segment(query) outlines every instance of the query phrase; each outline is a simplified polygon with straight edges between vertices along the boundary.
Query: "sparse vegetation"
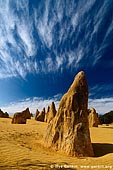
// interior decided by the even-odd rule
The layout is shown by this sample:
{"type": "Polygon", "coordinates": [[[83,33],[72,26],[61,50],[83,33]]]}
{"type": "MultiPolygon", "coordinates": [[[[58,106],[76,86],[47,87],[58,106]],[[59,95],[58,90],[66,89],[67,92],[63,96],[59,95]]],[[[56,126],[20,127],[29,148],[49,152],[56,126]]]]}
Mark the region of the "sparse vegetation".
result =
{"type": "Polygon", "coordinates": [[[103,115],[99,115],[99,119],[101,124],[108,124],[113,123],[113,111],[109,111],[111,112],[106,113],[103,115]]]}

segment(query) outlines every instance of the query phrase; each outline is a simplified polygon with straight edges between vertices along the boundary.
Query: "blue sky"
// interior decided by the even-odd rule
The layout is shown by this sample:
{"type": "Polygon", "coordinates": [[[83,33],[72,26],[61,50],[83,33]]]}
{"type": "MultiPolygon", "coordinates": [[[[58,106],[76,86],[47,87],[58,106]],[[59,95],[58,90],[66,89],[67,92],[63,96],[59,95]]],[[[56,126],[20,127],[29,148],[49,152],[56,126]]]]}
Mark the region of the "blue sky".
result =
{"type": "Polygon", "coordinates": [[[95,107],[98,113],[104,113],[113,109],[113,53],[113,1],[103,0],[104,1],[94,0],[53,0],[0,0],[0,92],[0,107],[5,111],[12,113],[23,109],[29,107],[33,113],[37,107],[40,110],[50,104],[54,100],[57,106],[61,97],[67,90],[72,82],[75,75],[81,70],[85,71],[89,86],[89,107],[95,107]]]}

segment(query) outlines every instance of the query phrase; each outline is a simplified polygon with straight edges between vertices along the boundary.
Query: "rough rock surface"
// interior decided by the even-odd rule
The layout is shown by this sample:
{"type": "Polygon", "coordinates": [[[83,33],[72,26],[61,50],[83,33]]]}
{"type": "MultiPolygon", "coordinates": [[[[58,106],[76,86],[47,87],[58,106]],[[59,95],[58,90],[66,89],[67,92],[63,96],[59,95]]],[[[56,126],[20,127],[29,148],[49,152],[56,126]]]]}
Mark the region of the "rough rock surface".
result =
{"type": "Polygon", "coordinates": [[[53,119],[48,125],[47,132],[46,132],[44,140],[45,146],[64,153],[71,156],[92,156],[94,155],[92,146],[90,138],[89,128],[88,117],[88,111],[87,107],[88,103],[88,87],[84,72],[80,71],[76,76],[73,83],[72,84],[68,91],[62,98],[59,105],[58,111],[53,119]]]}
{"type": "Polygon", "coordinates": [[[32,115],[29,110],[29,108],[26,108],[26,119],[31,119],[32,115]]]}
{"type": "Polygon", "coordinates": [[[54,118],[56,114],[56,110],[54,102],[51,103],[53,104],[51,104],[49,109],[47,113],[47,123],[48,123],[54,118]]]}
{"type": "Polygon", "coordinates": [[[47,122],[48,116],[50,110],[50,106],[49,105],[45,114],[44,122],[47,122]]]}
{"type": "Polygon", "coordinates": [[[88,110],[89,117],[88,115],[89,123],[89,127],[98,127],[99,121],[98,114],[97,114],[95,109],[93,108],[89,109],[88,110]]]}
{"type": "Polygon", "coordinates": [[[39,114],[40,113],[38,109],[36,109],[35,118],[36,121],[37,119],[37,117],[39,114]]]}
{"type": "Polygon", "coordinates": [[[43,109],[40,113],[39,111],[36,113],[35,120],[44,122],[45,116],[45,108],[43,108],[43,109]]]}
{"type": "Polygon", "coordinates": [[[30,113],[29,108],[25,109],[24,111],[20,112],[16,112],[13,117],[12,122],[12,124],[26,124],[26,120],[30,118],[31,118],[31,114],[30,113]]]}
{"type": "Polygon", "coordinates": [[[9,118],[9,114],[6,112],[4,113],[0,108],[0,118],[9,118]]]}

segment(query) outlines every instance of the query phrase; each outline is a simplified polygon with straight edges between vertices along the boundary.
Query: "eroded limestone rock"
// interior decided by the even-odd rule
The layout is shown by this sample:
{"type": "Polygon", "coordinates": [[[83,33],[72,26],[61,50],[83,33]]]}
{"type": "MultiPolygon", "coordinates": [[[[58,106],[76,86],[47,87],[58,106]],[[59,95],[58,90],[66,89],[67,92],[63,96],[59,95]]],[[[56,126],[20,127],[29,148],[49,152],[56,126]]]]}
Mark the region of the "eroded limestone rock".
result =
{"type": "Polygon", "coordinates": [[[47,114],[47,123],[48,123],[54,118],[56,114],[56,110],[54,102],[53,101],[49,108],[47,114]]]}
{"type": "Polygon", "coordinates": [[[93,150],[90,138],[89,128],[88,117],[88,108],[87,110],[88,104],[88,86],[87,81],[85,77],[84,71],[80,71],[76,76],[72,84],[67,92],[62,98],[59,104],[59,107],[55,117],[53,119],[48,125],[48,126],[44,141],[46,147],[52,148],[59,151],[71,156],[93,156],[93,150]]]}
{"type": "Polygon", "coordinates": [[[44,122],[45,116],[45,108],[43,108],[43,110],[41,112],[37,111],[35,118],[35,120],[44,122]]]}
{"type": "Polygon", "coordinates": [[[9,118],[9,114],[6,112],[4,113],[0,108],[0,118],[9,118]]]}
{"type": "Polygon", "coordinates": [[[99,122],[98,115],[96,112],[97,111],[93,108],[89,109],[88,108],[88,112],[89,116],[88,114],[89,123],[89,127],[98,127],[99,122]]]}
{"type": "Polygon", "coordinates": [[[31,118],[31,114],[30,113],[29,108],[25,109],[24,111],[20,112],[16,112],[13,117],[12,120],[12,124],[26,124],[26,120],[31,118]]]}

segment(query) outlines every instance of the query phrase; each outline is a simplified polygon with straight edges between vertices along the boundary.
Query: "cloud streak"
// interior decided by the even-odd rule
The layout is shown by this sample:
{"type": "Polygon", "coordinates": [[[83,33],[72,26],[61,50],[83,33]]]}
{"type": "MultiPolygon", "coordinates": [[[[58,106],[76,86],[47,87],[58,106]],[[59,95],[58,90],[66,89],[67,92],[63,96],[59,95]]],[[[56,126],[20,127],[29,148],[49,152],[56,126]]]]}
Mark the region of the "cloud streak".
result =
{"type": "Polygon", "coordinates": [[[100,98],[96,99],[89,99],[89,108],[95,107],[94,108],[96,109],[97,113],[102,114],[104,114],[112,110],[113,110],[113,98],[100,98]]]}
{"type": "Polygon", "coordinates": [[[46,99],[37,97],[29,98],[24,99],[17,102],[10,103],[9,105],[1,107],[2,110],[9,113],[10,114],[15,114],[13,113],[22,111],[28,107],[29,107],[30,111],[34,114],[35,114],[37,108],[39,111],[43,111],[42,110],[45,106],[46,110],[49,105],[50,107],[50,105],[54,100],[54,102],[56,106],[57,109],[58,107],[59,101],[59,97],[62,95],[57,95],[52,98],[50,98],[46,99]]]}
{"type": "MultiPolygon", "coordinates": [[[[5,106],[1,106],[1,108],[4,112],[8,112],[10,114],[14,114],[16,112],[21,111],[27,108],[28,106],[30,110],[33,114],[35,114],[37,107],[40,112],[45,106],[46,110],[49,105],[50,107],[50,105],[54,100],[55,106],[56,104],[56,109],[58,109],[58,104],[59,106],[60,99],[62,95],[60,94],[58,95],[57,95],[52,98],[50,98],[46,99],[37,97],[29,98],[24,99],[17,102],[14,102],[9,104],[5,106]]],[[[92,108],[92,107],[96,109],[97,113],[102,114],[106,113],[112,110],[113,110],[113,97],[108,97],[110,98],[103,98],[91,99],[89,98],[88,104],[88,108],[92,108]]]]}
{"type": "Polygon", "coordinates": [[[98,62],[103,56],[108,47],[111,43],[108,39],[112,33],[113,27],[113,22],[111,19],[106,25],[106,22],[111,15],[112,7],[113,3],[106,0],[99,2],[98,0],[86,1],[85,0],[76,2],[73,0],[69,1],[65,1],[55,0],[53,4],[51,0],[46,0],[42,3],[38,3],[37,7],[32,1],[26,0],[3,0],[5,1],[0,0],[0,65],[1,67],[0,78],[14,77],[20,76],[23,78],[25,78],[27,74],[32,73],[32,74],[56,72],[63,69],[77,69],[85,67],[92,67],[98,63],[98,62]]]}

